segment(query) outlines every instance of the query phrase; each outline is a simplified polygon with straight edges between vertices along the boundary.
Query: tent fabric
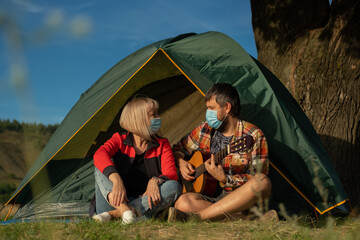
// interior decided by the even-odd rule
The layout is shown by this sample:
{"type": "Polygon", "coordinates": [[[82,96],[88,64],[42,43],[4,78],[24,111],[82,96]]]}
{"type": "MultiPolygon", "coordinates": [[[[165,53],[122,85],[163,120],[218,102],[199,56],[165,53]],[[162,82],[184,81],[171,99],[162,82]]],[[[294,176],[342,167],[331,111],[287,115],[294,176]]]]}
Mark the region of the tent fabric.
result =
{"type": "Polygon", "coordinates": [[[278,209],[281,202],[289,212],[296,212],[315,209],[318,213],[322,214],[347,201],[347,196],[330,159],[312,125],[292,96],[276,77],[258,61],[250,56],[241,46],[228,36],[218,32],[209,32],[201,34],[187,34],[156,42],[137,51],[122,60],[110,69],[87,90],[69,112],[18,187],[7,204],[16,202],[21,204],[15,218],[47,217],[56,216],[52,208],[62,210],[61,216],[69,215],[86,216],[85,210],[94,193],[93,165],[91,159],[93,152],[114,132],[120,130],[118,122],[122,107],[135,94],[145,94],[158,100],[160,104],[160,116],[164,119],[160,134],[168,138],[172,144],[176,142],[204,119],[205,107],[203,98],[205,91],[215,83],[224,82],[232,84],[237,90],[240,96],[242,105],[241,117],[261,128],[268,140],[270,161],[270,176],[273,186],[271,206],[278,209]]]}

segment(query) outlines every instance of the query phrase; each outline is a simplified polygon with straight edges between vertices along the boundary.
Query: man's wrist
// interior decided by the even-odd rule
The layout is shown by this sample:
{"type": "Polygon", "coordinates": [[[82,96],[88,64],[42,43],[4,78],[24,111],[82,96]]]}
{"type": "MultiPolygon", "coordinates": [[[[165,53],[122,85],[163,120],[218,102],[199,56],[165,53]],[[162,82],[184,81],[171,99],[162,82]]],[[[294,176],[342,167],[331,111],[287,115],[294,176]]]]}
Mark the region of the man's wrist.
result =
{"type": "Polygon", "coordinates": [[[180,162],[185,160],[180,156],[176,158],[175,159],[175,163],[176,167],[180,168],[178,167],[180,167],[180,162]]]}
{"type": "Polygon", "coordinates": [[[227,180],[227,178],[225,174],[224,177],[218,181],[221,182],[222,184],[226,184],[227,180]]]}
{"type": "Polygon", "coordinates": [[[223,187],[228,183],[228,180],[229,176],[227,175],[225,175],[225,181],[219,181],[220,186],[223,187]]]}

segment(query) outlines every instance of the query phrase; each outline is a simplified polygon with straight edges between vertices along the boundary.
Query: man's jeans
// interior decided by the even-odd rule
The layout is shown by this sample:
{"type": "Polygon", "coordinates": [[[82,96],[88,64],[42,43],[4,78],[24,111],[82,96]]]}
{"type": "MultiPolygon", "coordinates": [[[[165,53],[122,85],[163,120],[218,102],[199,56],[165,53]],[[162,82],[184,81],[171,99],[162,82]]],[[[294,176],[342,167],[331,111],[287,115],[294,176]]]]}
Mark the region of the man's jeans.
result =
{"type": "MultiPolygon", "coordinates": [[[[172,180],[168,180],[159,186],[160,193],[161,197],[161,201],[155,208],[153,205],[151,210],[148,203],[148,197],[146,196],[141,197],[137,198],[128,198],[130,205],[134,207],[139,214],[142,219],[149,219],[168,207],[172,206],[177,199],[181,194],[182,190],[180,184],[176,181],[172,180]]],[[[96,208],[96,213],[98,214],[104,212],[110,211],[115,209],[108,202],[107,196],[112,190],[113,185],[111,181],[95,167],[95,186],[96,208]]]]}

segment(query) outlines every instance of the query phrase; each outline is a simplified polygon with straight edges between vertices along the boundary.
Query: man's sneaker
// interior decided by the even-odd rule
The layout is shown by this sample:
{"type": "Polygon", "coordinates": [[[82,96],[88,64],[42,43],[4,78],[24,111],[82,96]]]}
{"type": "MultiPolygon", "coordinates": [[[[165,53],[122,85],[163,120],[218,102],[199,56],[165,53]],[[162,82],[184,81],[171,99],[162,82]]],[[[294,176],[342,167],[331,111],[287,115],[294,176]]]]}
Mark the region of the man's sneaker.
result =
{"type": "Polygon", "coordinates": [[[181,221],[183,222],[191,220],[191,219],[196,220],[201,220],[200,216],[198,214],[189,212],[190,213],[184,212],[174,207],[170,207],[168,211],[168,220],[167,220],[169,223],[177,221],[181,221]]]}
{"type": "Polygon", "coordinates": [[[279,218],[277,212],[274,210],[270,210],[268,211],[263,215],[260,217],[260,221],[279,221],[279,218]]]}

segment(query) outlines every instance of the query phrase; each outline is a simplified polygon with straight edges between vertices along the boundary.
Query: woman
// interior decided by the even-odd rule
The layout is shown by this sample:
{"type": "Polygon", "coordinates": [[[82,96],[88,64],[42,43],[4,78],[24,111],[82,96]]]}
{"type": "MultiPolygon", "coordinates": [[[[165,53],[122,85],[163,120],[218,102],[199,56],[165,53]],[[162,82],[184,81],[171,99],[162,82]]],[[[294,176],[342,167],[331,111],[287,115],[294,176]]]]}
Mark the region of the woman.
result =
{"type": "Polygon", "coordinates": [[[120,126],[127,131],[123,133],[116,133],[103,145],[98,149],[94,155],[95,174],[96,208],[97,215],[92,216],[94,220],[105,222],[109,221],[114,218],[122,218],[123,223],[131,223],[141,219],[146,219],[150,218],[166,208],[172,205],[181,193],[181,188],[177,181],[177,173],[172,150],[168,140],[155,135],[160,128],[161,120],[158,115],[158,111],[159,105],[157,101],[146,97],[138,97],[131,100],[124,108],[120,118],[120,126]]]}

